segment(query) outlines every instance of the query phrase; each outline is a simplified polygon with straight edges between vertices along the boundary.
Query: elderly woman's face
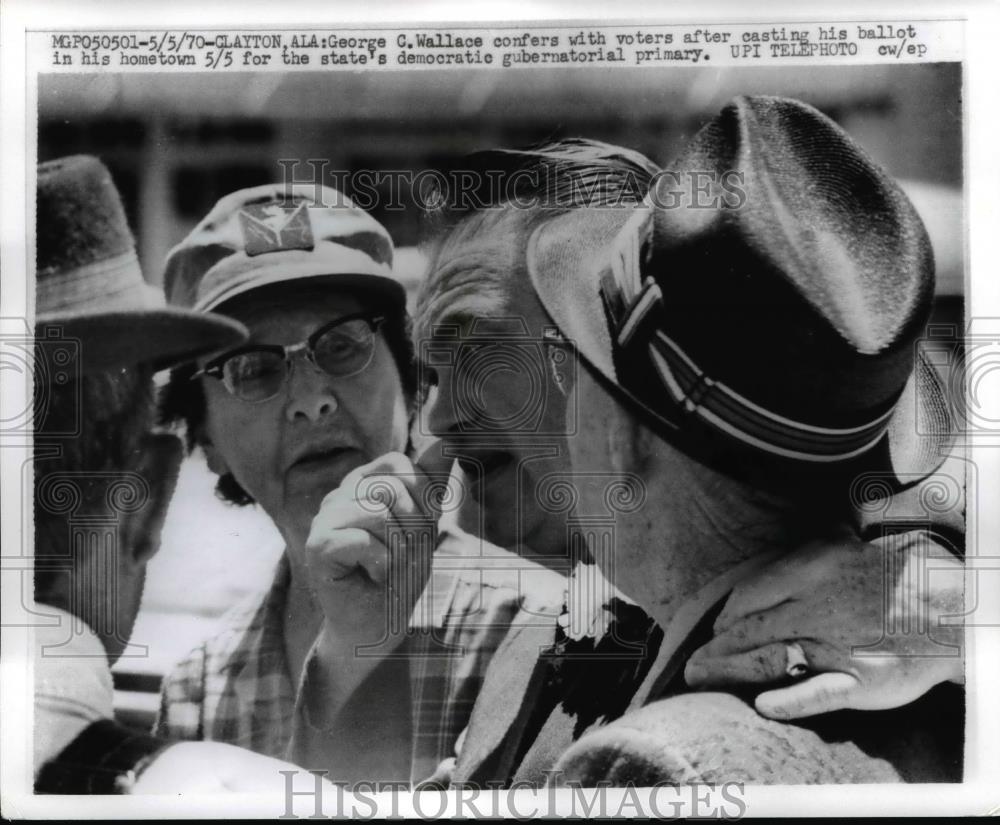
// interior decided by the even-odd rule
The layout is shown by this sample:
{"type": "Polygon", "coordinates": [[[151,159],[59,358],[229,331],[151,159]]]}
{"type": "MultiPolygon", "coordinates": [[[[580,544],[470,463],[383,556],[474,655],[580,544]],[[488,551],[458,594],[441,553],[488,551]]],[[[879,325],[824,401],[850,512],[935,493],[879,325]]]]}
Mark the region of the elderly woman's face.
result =
{"type": "MultiPolygon", "coordinates": [[[[292,356],[292,368],[274,397],[254,403],[232,395],[220,379],[203,378],[206,398],[205,438],[210,467],[217,473],[231,472],[238,482],[264,509],[288,538],[303,541],[325,495],[337,487],[347,472],[388,452],[404,450],[409,422],[400,377],[392,354],[381,332],[375,332],[370,363],[358,373],[345,377],[330,376],[299,352],[292,356]]],[[[258,344],[292,345],[303,341],[323,326],[342,317],[369,311],[353,294],[313,288],[289,292],[266,302],[254,302],[251,297],[233,302],[222,310],[246,325],[251,336],[247,346],[258,344]]]]}

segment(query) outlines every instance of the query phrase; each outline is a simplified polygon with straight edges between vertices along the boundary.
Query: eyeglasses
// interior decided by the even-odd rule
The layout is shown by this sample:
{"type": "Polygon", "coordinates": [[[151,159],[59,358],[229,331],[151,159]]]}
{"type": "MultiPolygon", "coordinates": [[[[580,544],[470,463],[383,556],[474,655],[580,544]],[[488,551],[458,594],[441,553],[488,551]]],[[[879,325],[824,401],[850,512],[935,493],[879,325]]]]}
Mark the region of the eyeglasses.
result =
{"type": "Polygon", "coordinates": [[[375,333],[385,320],[384,316],[354,314],[337,319],[321,327],[302,342],[290,345],[250,345],[219,356],[193,375],[192,379],[208,376],[221,381],[229,393],[246,402],[257,403],[272,399],[280,393],[291,373],[294,356],[300,352],[315,366],[332,377],[345,378],[362,372],[370,363],[373,357],[375,333]]]}

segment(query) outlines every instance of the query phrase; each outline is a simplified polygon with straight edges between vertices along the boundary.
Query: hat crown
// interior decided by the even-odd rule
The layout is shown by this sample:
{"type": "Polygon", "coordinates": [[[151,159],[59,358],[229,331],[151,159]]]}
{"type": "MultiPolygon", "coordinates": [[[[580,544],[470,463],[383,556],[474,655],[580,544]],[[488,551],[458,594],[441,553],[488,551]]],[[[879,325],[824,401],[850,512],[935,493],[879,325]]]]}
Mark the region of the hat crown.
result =
{"type": "Polygon", "coordinates": [[[761,459],[796,462],[798,466],[891,470],[895,483],[910,483],[938,465],[951,440],[951,421],[941,380],[915,347],[934,300],[933,252],[923,223],[901,189],[837,125],[807,104],[778,97],[738,97],[704,128],[655,182],[644,203],[628,217],[582,209],[544,223],[528,242],[528,271],[548,312],[594,371],[657,425],[662,437],[717,468],[774,466],[761,459]]]}
{"type": "Polygon", "coordinates": [[[819,424],[838,422],[859,423],[895,400],[912,370],[912,345],[930,310],[934,284],[933,255],[924,225],[900,188],[832,121],[805,103],[779,98],[738,98],[698,134],[670,168],[677,175],[696,170],[709,171],[714,181],[737,172],[730,184],[741,187],[742,197],[721,198],[718,185],[713,190],[713,207],[690,203],[676,209],[653,208],[653,240],[642,271],[656,279],[665,293],[661,328],[714,379],[724,381],[759,404],[789,417],[819,424]]]}
{"type": "Polygon", "coordinates": [[[168,254],[164,278],[169,303],[199,310],[211,310],[233,297],[271,284],[322,276],[354,276],[344,283],[365,283],[382,290],[395,301],[406,300],[401,286],[392,279],[393,245],[390,235],[378,221],[354,205],[346,195],[329,186],[271,184],[240,190],[223,197],[185,239],[168,254]]]}
{"type": "Polygon", "coordinates": [[[915,306],[928,301],[933,293],[933,255],[924,225],[900,187],[831,119],[802,102],[774,97],[739,97],[702,130],[669,168],[676,171],[709,170],[717,179],[736,170],[746,199],[735,208],[689,208],[656,211],[656,249],[668,256],[674,246],[733,231],[746,247],[777,271],[860,351],[874,353],[891,344],[908,321],[915,306]]]}
{"type": "Polygon", "coordinates": [[[115,308],[136,310],[164,306],[163,294],[145,284],[120,196],[108,170],[98,158],[79,154],[39,164],[37,171],[36,204],[36,303],[39,316],[43,318],[53,313],[96,311],[115,308]]]}
{"type": "Polygon", "coordinates": [[[36,194],[36,335],[40,338],[67,338],[79,346],[79,359],[73,367],[81,373],[120,368],[146,361],[158,368],[241,341],[246,338],[246,330],[236,322],[168,309],[162,291],[146,283],[143,277],[121,199],[107,168],[96,157],[79,155],[38,164],[36,194]]]}
{"type": "Polygon", "coordinates": [[[130,252],[134,249],[134,242],[120,197],[109,172],[97,157],[78,155],[40,163],[37,172],[36,249],[36,269],[40,280],[52,274],[67,271],[130,252]]]}

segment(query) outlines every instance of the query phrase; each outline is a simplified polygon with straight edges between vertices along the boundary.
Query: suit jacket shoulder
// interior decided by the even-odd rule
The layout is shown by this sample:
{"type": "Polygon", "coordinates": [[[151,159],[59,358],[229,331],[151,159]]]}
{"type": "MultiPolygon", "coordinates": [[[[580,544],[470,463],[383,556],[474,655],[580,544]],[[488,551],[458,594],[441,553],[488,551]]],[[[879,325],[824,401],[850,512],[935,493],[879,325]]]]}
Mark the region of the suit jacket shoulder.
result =
{"type": "Polygon", "coordinates": [[[948,742],[935,735],[933,719],[940,720],[940,729],[955,730],[956,720],[940,710],[962,704],[955,696],[932,695],[906,708],[883,713],[844,711],[799,724],[778,722],[761,717],[743,700],[731,694],[709,692],[683,694],[652,702],[585,736],[568,748],[554,765],[559,783],[576,782],[588,787],[599,783],[647,785],[689,782],[767,784],[811,784],[961,781],[960,735],[948,742]]]}

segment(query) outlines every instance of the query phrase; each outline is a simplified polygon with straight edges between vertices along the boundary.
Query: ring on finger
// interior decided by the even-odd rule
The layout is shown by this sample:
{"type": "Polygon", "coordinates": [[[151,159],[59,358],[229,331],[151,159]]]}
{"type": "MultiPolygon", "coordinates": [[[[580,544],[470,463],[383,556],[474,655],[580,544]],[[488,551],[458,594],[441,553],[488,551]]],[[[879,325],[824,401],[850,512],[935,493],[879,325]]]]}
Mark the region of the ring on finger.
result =
{"type": "Polygon", "coordinates": [[[785,644],[786,654],[786,665],[785,672],[789,677],[797,679],[806,676],[809,671],[809,664],[802,647],[798,642],[793,642],[785,644]]]}

